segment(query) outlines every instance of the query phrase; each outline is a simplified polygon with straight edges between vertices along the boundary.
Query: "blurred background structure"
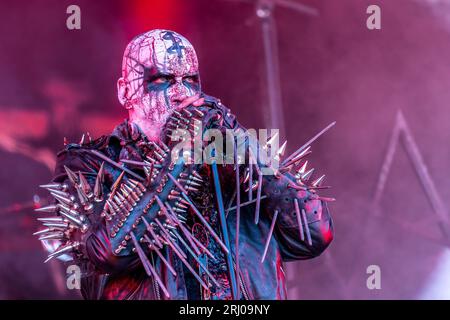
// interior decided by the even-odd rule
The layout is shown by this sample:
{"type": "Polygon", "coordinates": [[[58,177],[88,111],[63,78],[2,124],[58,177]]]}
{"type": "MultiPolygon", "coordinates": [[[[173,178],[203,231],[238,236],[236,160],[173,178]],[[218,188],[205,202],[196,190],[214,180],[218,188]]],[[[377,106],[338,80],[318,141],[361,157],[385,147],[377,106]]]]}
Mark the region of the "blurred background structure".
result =
{"type": "Polygon", "coordinates": [[[51,179],[56,152],[63,147],[63,138],[77,142],[85,131],[96,137],[109,132],[127,116],[116,99],[116,81],[120,74],[123,50],[133,36],[154,28],[167,28],[181,33],[193,43],[198,53],[204,92],[221,99],[246,127],[258,129],[277,124],[288,143],[287,154],[335,119],[338,125],[314,143],[310,162],[333,188],[322,193],[338,199],[330,205],[335,224],[335,239],[328,251],[320,258],[286,264],[289,299],[450,299],[450,237],[448,221],[450,196],[450,1],[442,0],[289,0],[215,0],[89,1],[32,0],[0,3],[0,227],[0,299],[79,298],[77,291],[66,290],[65,273],[58,261],[43,265],[45,255],[36,238],[30,235],[38,228],[32,208],[46,203],[46,193],[37,186],[51,179]],[[371,3],[381,7],[381,30],[368,30],[366,9],[371,3]],[[68,30],[66,8],[75,3],[81,8],[81,30],[68,30]],[[381,267],[381,290],[369,290],[366,284],[370,264],[381,267]]]}

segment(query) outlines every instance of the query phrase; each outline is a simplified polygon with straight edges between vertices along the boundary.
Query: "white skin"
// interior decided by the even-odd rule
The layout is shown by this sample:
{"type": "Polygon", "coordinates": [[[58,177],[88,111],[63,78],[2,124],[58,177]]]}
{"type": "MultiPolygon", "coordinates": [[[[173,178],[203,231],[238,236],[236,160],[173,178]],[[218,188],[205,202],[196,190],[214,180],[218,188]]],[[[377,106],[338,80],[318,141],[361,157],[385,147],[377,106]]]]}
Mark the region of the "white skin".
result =
{"type": "Polygon", "coordinates": [[[157,29],[138,36],[129,43],[124,53],[122,69],[122,77],[118,79],[117,85],[119,102],[129,111],[129,120],[140,128],[150,140],[158,141],[162,129],[173,110],[178,110],[190,105],[199,106],[205,101],[200,96],[201,91],[197,57],[193,46],[183,36],[171,31],[157,29]]]}

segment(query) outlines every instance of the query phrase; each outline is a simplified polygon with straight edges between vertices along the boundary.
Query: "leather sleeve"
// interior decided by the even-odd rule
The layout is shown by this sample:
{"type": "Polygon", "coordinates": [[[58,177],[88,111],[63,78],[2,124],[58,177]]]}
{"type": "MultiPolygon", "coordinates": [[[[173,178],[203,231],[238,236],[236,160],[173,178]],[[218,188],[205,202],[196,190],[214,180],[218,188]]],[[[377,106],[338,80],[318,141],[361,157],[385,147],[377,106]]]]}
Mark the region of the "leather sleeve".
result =
{"type": "MultiPolygon", "coordinates": [[[[80,254],[74,255],[76,260],[85,260],[101,273],[114,274],[129,271],[140,264],[136,255],[121,256],[117,256],[113,254],[110,238],[107,231],[105,223],[105,219],[101,217],[101,213],[105,204],[104,200],[100,202],[94,202],[93,212],[88,215],[89,221],[89,227],[84,233],[78,232],[72,234],[72,241],[76,240],[81,243],[77,251],[80,254]]],[[[69,147],[58,154],[57,162],[55,172],[54,182],[65,184],[70,186],[68,192],[76,197],[77,193],[67,176],[65,166],[76,173],[81,172],[85,177],[92,190],[94,188],[95,180],[98,171],[100,167],[100,163],[81,148],[77,147],[69,147]]],[[[104,171],[106,182],[103,186],[103,194],[107,194],[109,190],[108,186],[111,173],[107,166],[104,171]]]]}

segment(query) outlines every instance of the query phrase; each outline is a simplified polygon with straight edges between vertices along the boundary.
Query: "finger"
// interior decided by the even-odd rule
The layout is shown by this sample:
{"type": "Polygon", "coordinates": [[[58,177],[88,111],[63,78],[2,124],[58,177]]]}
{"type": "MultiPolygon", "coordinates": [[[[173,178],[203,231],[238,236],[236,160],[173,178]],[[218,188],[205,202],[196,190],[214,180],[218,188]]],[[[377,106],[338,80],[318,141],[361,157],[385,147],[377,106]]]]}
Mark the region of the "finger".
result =
{"type": "Polygon", "coordinates": [[[199,99],[194,102],[193,101],[193,105],[197,107],[202,105],[203,103],[204,105],[204,98],[201,98],[199,99]]]}
{"type": "Polygon", "coordinates": [[[196,95],[189,97],[182,101],[178,107],[180,109],[182,109],[193,103],[195,101],[199,99],[200,95],[201,94],[196,94],[196,95]]]}

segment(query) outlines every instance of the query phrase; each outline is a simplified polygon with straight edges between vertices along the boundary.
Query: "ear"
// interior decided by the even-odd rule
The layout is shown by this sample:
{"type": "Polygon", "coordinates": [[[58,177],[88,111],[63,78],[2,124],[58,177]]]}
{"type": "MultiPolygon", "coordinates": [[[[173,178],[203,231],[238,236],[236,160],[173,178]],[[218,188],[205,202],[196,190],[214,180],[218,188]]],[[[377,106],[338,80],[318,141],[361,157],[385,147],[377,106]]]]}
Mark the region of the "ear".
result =
{"type": "Polygon", "coordinates": [[[124,106],[128,99],[129,86],[126,80],[122,77],[118,79],[117,84],[117,93],[119,102],[124,106]]]}

